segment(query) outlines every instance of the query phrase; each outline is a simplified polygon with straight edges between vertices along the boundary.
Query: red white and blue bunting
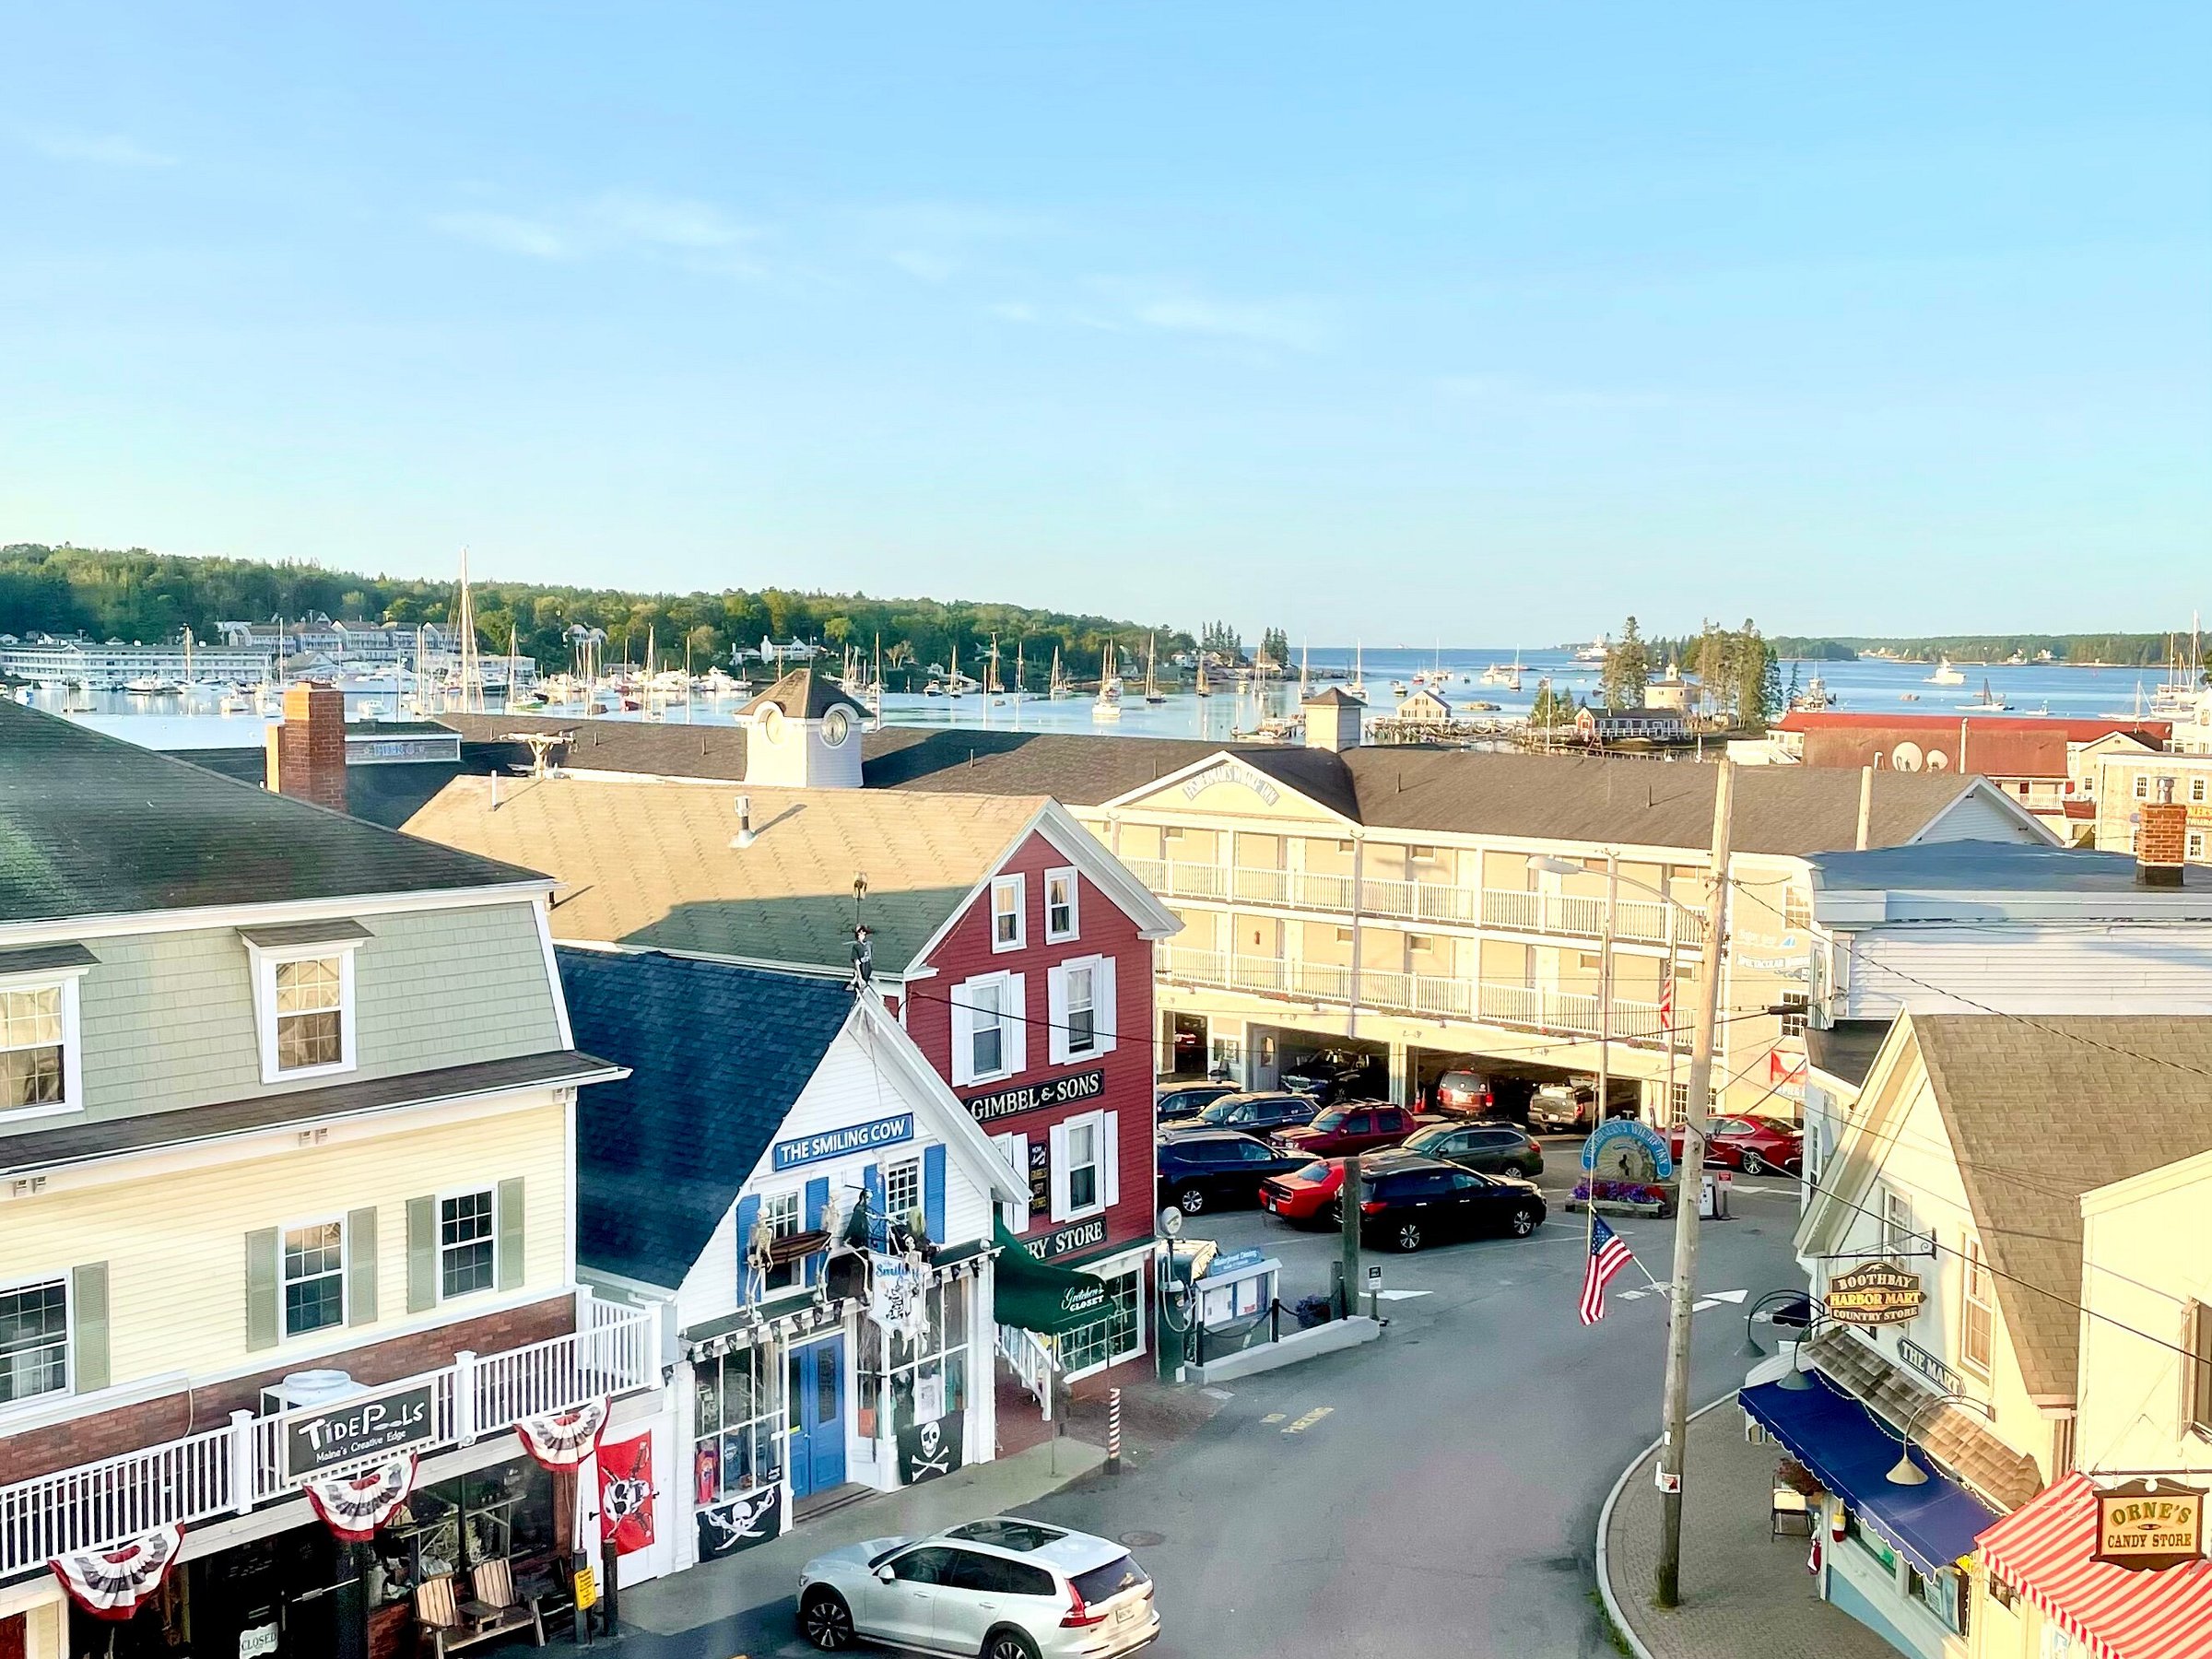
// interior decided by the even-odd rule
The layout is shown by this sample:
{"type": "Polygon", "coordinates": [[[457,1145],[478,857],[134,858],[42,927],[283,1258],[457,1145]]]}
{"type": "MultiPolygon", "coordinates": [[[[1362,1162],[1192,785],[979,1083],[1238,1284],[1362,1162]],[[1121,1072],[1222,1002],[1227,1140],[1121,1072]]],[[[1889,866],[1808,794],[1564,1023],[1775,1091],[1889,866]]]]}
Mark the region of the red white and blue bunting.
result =
{"type": "Polygon", "coordinates": [[[411,1453],[354,1477],[308,1480],[301,1484],[311,1505],[339,1539],[350,1543],[367,1543],[398,1511],[414,1489],[418,1459],[411,1453]]]}
{"type": "Polygon", "coordinates": [[[183,1528],[170,1524],[107,1548],[56,1557],[48,1563],[72,1601],[92,1617],[113,1621],[129,1620],[139,1606],[157,1593],[178,1558],[183,1528]]]}
{"type": "Polygon", "coordinates": [[[591,1454],[606,1425],[610,1403],[603,1396],[570,1410],[524,1417],[516,1422],[517,1434],[529,1455],[541,1466],[550,1471],[574,1470],[591,1454]]]}

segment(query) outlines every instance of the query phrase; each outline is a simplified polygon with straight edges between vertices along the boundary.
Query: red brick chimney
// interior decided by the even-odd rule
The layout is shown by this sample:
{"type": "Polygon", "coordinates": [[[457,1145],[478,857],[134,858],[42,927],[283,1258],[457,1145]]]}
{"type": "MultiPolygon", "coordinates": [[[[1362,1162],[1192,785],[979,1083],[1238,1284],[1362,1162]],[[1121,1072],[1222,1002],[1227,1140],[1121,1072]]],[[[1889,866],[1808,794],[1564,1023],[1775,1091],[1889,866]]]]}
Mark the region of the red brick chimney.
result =
{"type": "Polygon", "coordinates": [[[2159,799],[2141,806],[2136,840],[2138,886],[2179,888],[2183,885],[2187,830],[2187,806],[2172,799],[2172,780],[2162,777],[2159,782],[2159,799]]]}
{"type": "Polygon", "coordinates": [[[266,735],[266,786],[272,791],[342,812],[347,809],[344,693],[333,686],[300,681],[286,688],[281,722],[270,727],[266,735]]]}

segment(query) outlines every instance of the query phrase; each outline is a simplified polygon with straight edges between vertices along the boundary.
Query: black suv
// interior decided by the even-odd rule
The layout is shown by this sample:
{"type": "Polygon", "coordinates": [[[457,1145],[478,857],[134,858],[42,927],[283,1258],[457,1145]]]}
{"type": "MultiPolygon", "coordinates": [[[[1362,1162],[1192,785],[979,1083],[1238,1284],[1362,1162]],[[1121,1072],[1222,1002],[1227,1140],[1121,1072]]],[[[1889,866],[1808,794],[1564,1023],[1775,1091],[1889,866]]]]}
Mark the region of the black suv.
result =
{"type": "Polygon", "coordinates": [[[1163,1124],[1194,1118],[1206,1107],[1226,1096],[1238,1092],[1233,1085],[1209,1082],[1176,1082],[1158,1085],[1156,1088],[1156,1122],[1163,1124]]]}
{"type": "Polygon", "coordinates": [[[1191,1216],[1219,1207],[1256,1205],[1261,1182],[1312,1164],[1312,1155],[1283,1156],[1260,1140],[1233,1130],[1190,1128],[1162,1138],[1156,1149],[1158,1196],[1161,1206],[1172,1205],[1191,1216]]]}
{"type": "Polygon", "coordinates": [[[1377,1157],[1371,1172],[1363,1168],[1360,1187],[1362,1241],[1404,1251],[1417,1250],[1430,1242],[1488,1234],[1528,1238],[1544,1220],[1547,1211],[1543,1197],[1532,1183],[1515,1179],[1477,1174],[1432,1158],[1400,1152],[1377,1157]]]}
{"type": "Polygon", "coordinates": [[[1211,1128],[1233,1129],[1255,1135],[1265,1135],[1279,1128],[1310,1123],[1321,1109],[1321,1103],[1312,1098],[1294,1093],[1270,1092],[1248,1092],[1225,1095],[1202,1109],[1191,1122],[1211,1128]]]}
{"type": "Polygon", "coordinates": [[[1402,1149],[1450,1162],[1478,1173],[1509,1174],[1529,1180],[1541,1173],[1545,1165],[1541,1146],[1520,1128],[1507,1124],[1485,1123],[1477,1124],[1441,1124],[1423,1127],[1401,1143],[1402,1149]]]}
{"type": "Polygon", "coordinates": [[[1281,1073],[1282,1087],[1324,1104],[1366,1093],[1371,1062],[1367,1057],[1341,1049],[1326,1049],[1295,1063],[1281,1073]]]}

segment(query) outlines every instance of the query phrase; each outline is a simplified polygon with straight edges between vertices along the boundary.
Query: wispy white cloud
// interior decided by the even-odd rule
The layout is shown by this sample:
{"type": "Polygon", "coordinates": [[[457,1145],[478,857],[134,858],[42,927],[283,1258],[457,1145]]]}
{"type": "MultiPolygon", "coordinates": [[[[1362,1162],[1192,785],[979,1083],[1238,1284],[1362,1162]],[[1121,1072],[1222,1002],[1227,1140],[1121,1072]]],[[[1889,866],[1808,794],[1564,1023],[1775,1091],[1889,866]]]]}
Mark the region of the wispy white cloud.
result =
{"type": "Polygon", "coordinates": [[[500,213],[472,211],[435,215],[431,226],[448,235],[500,252],[541,259],[555,260],[573,257],[577,250],[556,228],[543,222],[500,213]]]}
{"type": "Polygon", "coordinates": [[[1674,393],[1644,389],[1545,385],[1512,376],[1496,374],[1452,374],[1439,377],[1434,383],[1438,394],[1455,401],[1489,403],[1589,412],[1606,412],[1677,407],[1684,400],[1674,393]]]}
{"type": "Polygon", "coordinates": [[[668,257],[688,269],[736,276],[759,276],[762,265],[749,249],[763,234],[707,202],[641,193],[609,192],[584,202],[534,216],[475,209],[433,215],[430,225],[445,234],[503,253],[543,260],[571,260],[627,253],[668,257]]]}
{"type": "Polygon", "coordinates": [[[1302,300],[1228,300],[1181,291],[1135,300],[1129,306],[1130,318],[1146,327],[1246,344],[1307,352],[1319,349],[1327,337],[1327,328],[1316,306],[1302,300]]]}
{"type": "Polygon", "coordinates": [[[34,135],[30,143],[39,152],[53,159],[120,168],[157,169],[176,166],[179,158],[149,148],[126,135],[116,134],[99,135],[52,131],[34,135]]]}
{"type": "Polygon", "coordinates": [[[1044,320],[1043,312],[1036,306],[1025,301],[1001,301],[985,306],[985,314],[1007,322],[1025,324],[1036,324],[1044,320]]]}
{"type": "Polygon", "coordinates": [[[922,249],[901,249],[890,254],[891,263],[920,279],[934,283],[943,283],[957,274],[961,268],[959,261],[942,253],[922,249]]]}

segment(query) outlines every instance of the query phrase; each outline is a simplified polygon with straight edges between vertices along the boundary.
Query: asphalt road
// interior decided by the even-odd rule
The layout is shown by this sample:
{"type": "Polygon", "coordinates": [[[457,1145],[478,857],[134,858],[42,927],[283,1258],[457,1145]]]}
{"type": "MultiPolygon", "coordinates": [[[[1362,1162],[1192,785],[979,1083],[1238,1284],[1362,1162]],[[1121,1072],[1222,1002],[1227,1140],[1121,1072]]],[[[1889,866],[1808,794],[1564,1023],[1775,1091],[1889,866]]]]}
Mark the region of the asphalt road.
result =
{"type": "MultiPolygon", "coordinates": [[[[1634,1266],[1615,1280],[1607,1317],[1587,1329],[1574,1316],[1583,1266],[1583,1218],[1557,1208],[1533,1239],[1471,1241],[1382,1260],[1387,1289],[1422,1292],[1383,1303],[1390,1326],[1375,1344],[1232,1383],[1219,1415],[1151,1465],[1057,1494],[1034,1508],[1043,1518],[1128,1540],[1157,1582],[1165,1630],[1153,1653],[1203,1659],[1296,1655],[1547,1659],[1613,1653],[1591,1594],[1596,1512],[1621,1468],[1657,1436],[1665,1335],[1664,1298],[1618,1296],[1644,1283],[1634,1266]]],[[[1737,1179],[1731,1220],[1705,1226],[1698,1279],[1702,1290],[1747,1292],[1747,1301],[1716,1305],[1694,1324],[1694,1406],[1740,1382],[1744,1306],[1794,1277],[1788,1244],[1797,1212],[1794,1181],[1737,1179]]],[[[1232,1248],[1263,1243],[1284,1263],[1283,1300],[1326,1285],[1335,1238],[1294,1231],[1255,1212],[1207,1216],[1188,1230],[1232,1248]]],[[[1666,1277],[1674,1223],[1633,1219],[1615,1224],[1655,1277],[1666,1277]]],[[[1571,1143],[1553,1142],[1545,1186],[1557,1196],[1568,1184],[1571,1143]]]]}

